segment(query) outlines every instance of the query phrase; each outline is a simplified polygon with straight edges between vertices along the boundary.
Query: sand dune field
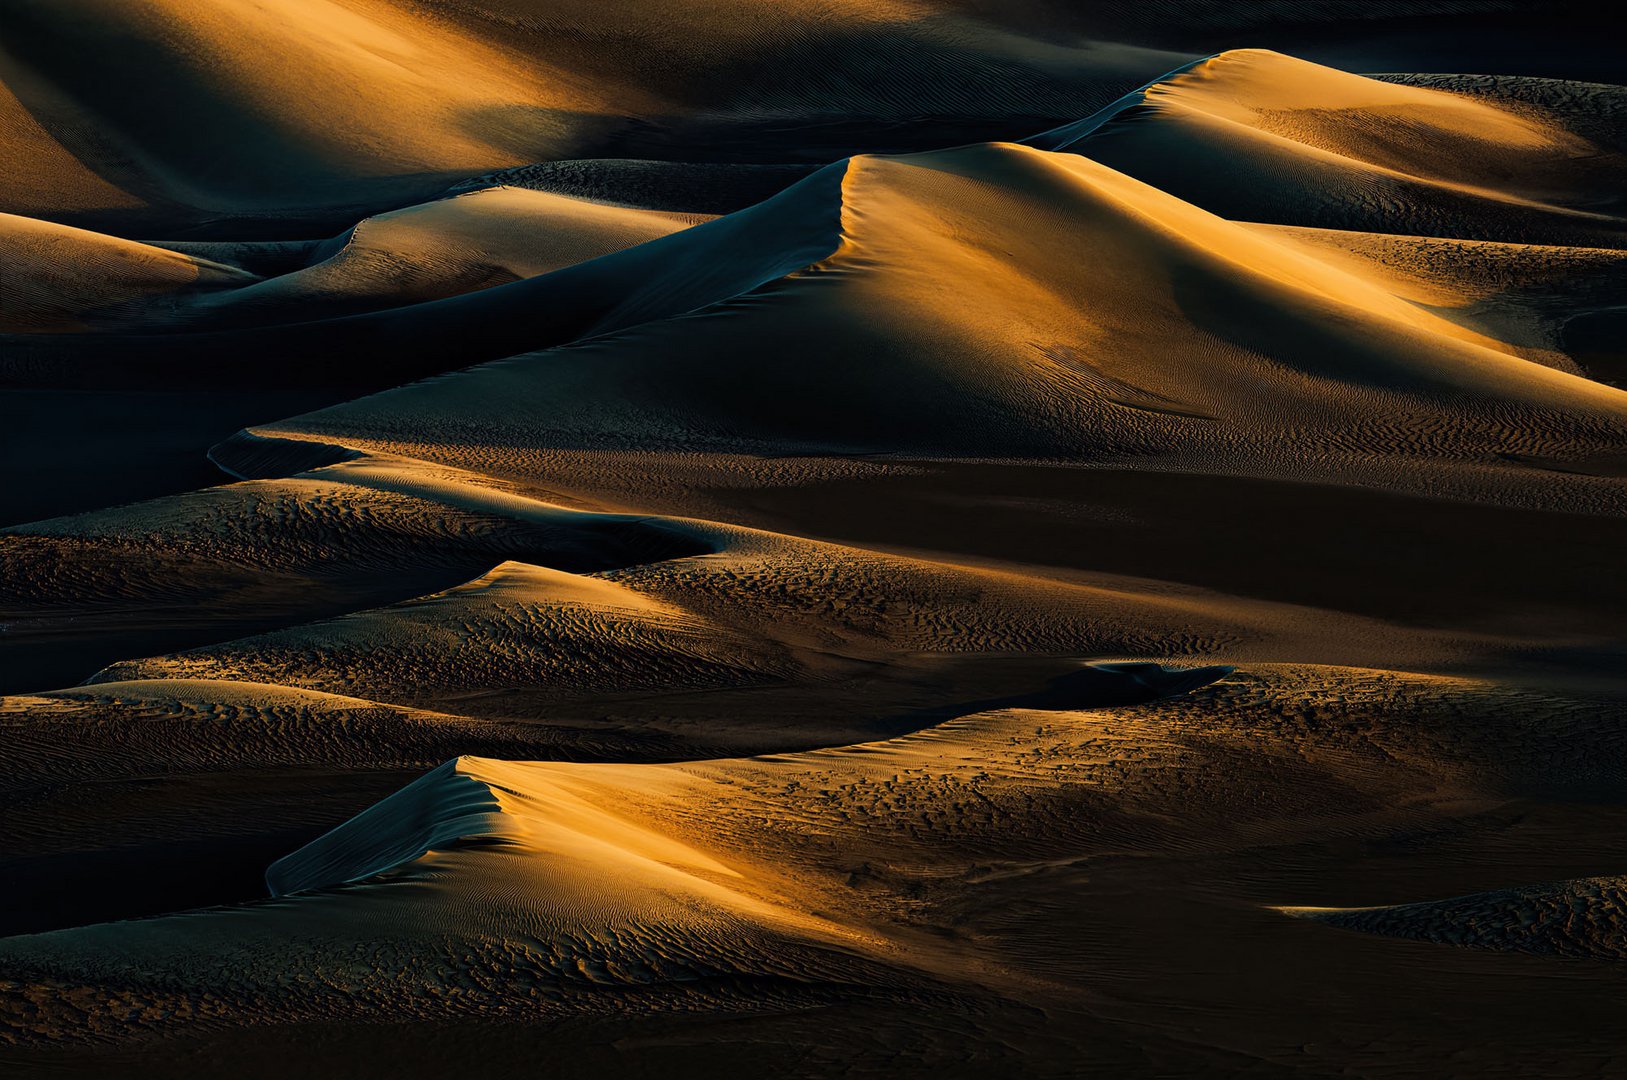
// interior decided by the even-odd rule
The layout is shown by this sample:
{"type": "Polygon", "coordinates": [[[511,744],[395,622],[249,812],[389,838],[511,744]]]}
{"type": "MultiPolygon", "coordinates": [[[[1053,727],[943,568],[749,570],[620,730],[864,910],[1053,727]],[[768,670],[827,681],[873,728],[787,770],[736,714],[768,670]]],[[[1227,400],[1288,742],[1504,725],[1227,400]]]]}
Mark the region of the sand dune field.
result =
{"type": "Polygon", "coordinates": [[[507,0],[15,0],[0,4],[0,872],[0,1062],[4,1076],[1550,1077],[1616,1076],[1627,1063],[1627,573],[1627,68],[1583,4],[1434,3],[1217,5],[881,0],[565,3],[507,0]]]}

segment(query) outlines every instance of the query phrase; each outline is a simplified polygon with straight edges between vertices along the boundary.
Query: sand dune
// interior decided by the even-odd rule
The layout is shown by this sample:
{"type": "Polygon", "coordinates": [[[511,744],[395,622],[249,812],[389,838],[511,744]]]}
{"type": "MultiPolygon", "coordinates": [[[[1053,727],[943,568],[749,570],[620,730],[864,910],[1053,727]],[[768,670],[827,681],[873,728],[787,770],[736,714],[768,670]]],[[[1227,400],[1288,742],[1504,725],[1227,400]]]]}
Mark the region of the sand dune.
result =
{"type": "MultiPolygon", "coordinates": [[[[297,687],[421,708],[544,723],[591,754],[620,739],[627,754],[680,744],[744,749],[867,737],[957,693],[969,700],[1029,695],[1077,671],[1078,655],[1213,649],[1275,635],[1334,650],[1337,639],[1294,610],[1240,602],[1217,611],[1207,595],[1119,581],[1062,583],[1026,575],[903,558],[698,522],[657,522],[564,510],[422,465],[360,460],[317,470],[302,480],[234,485],[209,499],[167,500],[147,507],[155,547],[212,550],[217,569],[178,590],[160,562],[141,580],[121,567],[132,546],[58,539],[35,526],[12,548],[14,645],[65,671],[133,639],[209,641],[278,617],[296,623],[372,597],[408,602],[230,642],[162,657],[124,661],[94,675],[90,682],[218,679],[297,687]],[[408,600],[415,585],[457,571],[457,548],[468,558],[529,546],[534,558],[576,573],[514,561],[434,596],[408,600]],[[730,715],[729,698],[699,691],[748,693],[783,710],[763,717],[730,715]],[[265,525],[281,519],[286,548],[263,548],[259,568],[243,568],[238,553],[261,546],[265,525]],[[608,555],[621,534],[625,571],[581,576],[608,555]],[[609,723],[600,705],[609,694],[642,719],[609,723]],[[57,627],[79,625],[76,646],[63,648],[57,627]],[[641,715],[649,696],[660,717],[641,715]]],[[[82,537],[91,522],[62,523],[82,537]]]]}
{"type": "Polygon", "coordinates": [[[1556,124],[1602,147],[1618,150],[1625,149],[1618,119],[1627,101],[1627,92],[1619,85],[1569,78],[1544,78],[1514,75],[1483,75],[1456,73],[1407,73],[1373,76],[1389,82],[1441,90],[1487,100],[1504,107],[1533,114],[1549,124],[1556,124]]]}
{"type": "MultiPolygon", "coordinates": [[[[1508,451],[1564,457],[1615,444],[1623,400],[1617,391],[1526,359],[1520,348],[1419,307],[1416,286],[1342,256],[1319,258],[1301,243],[1224,221],[1081,157],[994,145],[912,157],[855,159],[838,173],[813,177],[755,209],[577,269],[606,279],[625,272],[661,247],[709,243],[712,229],[840,215],[830,255],[796,270],[821,244],[810,226],[806,249],[778,260],[754,253],[715,285],[714,296],[739,295],[680,319],[662,318],[701,299],[641,288],[565,349],[495,363],[261,430],[487,469],[589,449],[813,454],[867,452],[1081,459],[1176,452],[1243,465],[1291,434],[1275,420],[1290,417],[1294,455],[1272,454],[1273,466],[1306,478],[1374,467],[1374,454],[1498,463],[1508,451]],[[776,340],[778,363],[758,362],[764,340],[776,340]],[[755,407],[764,396],[795,404],[769,412],[755,407]],[[462,436],[472,415],[480,415],[478,440],[462,436]],[[955,303],[972,288],[988,303],[955,303]]],[[[557,275],[480,294],[493,307],[558,287],[557,275]]]]}
{"type": "MultiPolygon", "coordinates": [[[[1523,740],[1533,776],[1586,768],[1590,739],[1608,736],[1610,707],[1469,682],[1303,667],[1238,674],[1204,689],[1221,671],[1157,677],[1174,696],[1140,706],[1072,712],[1005,711],[970,716],[889,742],[759,758],[664,765],[517,763],[465,757],[453,760],[268,869],[276,903],[10,939],[0,945],[9,970],[38,981],[25,1011],[7,1014],[10,1037],[32,1043],[62,1031],[71,1018],[51,985],[118,984],[114,1009],[93,1013],[91,1031],[156,1035],[252,1004],[261,1023],[357,1013],[427,1022],[472,1011],[515,1019],[636,1012],[707,1001],[719,1011],[823,1001],[851,982],[889,1001],[1041,1000],[1076,1008],[1056,980],[1080,969],[1072,952],[1012,948],[1025,911],[1044,917],[1059,886],[1077,891],[1081,866],[1116,879],[1108,855],[1133,834],[1156,861],[1218,859],[1285,834],[1255,831],[1291,811],[1309,834],[1326,814],[1351,823],[1396,812],[1420,824],[1449,809],[1478,783],[1471,765],[1446,782],[1432,740],[1445,737],[1496,756],[1501,739],[1523,740]],[[1354,734],[1318,720],[1332,700],[1364,707],[1367,727],[1354,734]],[[364,959],[341,988],[319,974],[332,947],[364,959]],[[920,933],[920,925],[954,911],[971,935],[948,943],[920,933]],[[1546,711],[1572,719],[1567,732],[1541,734],[1546,711]],[[214,960],[224,948],[234,958],[229,978],[214,960]],[[1173,798],[1186,808],[1179,820],[1166,818],[1173,798]],[[1207,832],[1214,820],[1231,820],[1232,831],[1207,832]],[[1241,769],[1246,790],[1226,777],[1241,769]]],[[[1134,914],[1097,882],[1087,903],[1120,928],[1134,923],[1134,914]]],[[[1110,967],[1085,981],[1108,987],[1120,978],[1110,967]]],[[[1359,1023],[1334,1037],[1361,1038],[1359,1023]]]]}
{"type": "Polygon", "coordinates": [[[1623,231],[1619,193],[1627,164],[1619,151],[1602,148],[1558,124],[1484,100],[1368,79],[1260,50],[1237,50],[1202,61],[1121,100],[1101,113],[1027,140],[1038,148],[1082,153],[1228,218],[1293,225],[1476,239],[1621,247],[1623,231]]]}
{"type": "Polygon", "coordinates": [[[517,563],[506,563],[472,583],[398,608],[346,616],[338,622],[248,639],[204,659],[181,655],[168,663],[123,665],[93,678],[197,678],[228,670],[276,685],[347,686],[358,695],[384,701],[406,694],[426,704],[436,700],[478,712],[493,708],[489,698],[527,686],[529,696],[546,698],[660,690],[681,691],[767,682],[783,674],[786,661],[754,641],[614,583],[517,563]],[[479,694],[487,701],[464,701],[479,694]]]}
{"type": "Polygon", "coordinates": [[[83,329],[87,320],[112,321],[146,298],[184,291],[198,292],[220,290],[255,282],[255,276],[235,268],[151,246],[12,215],[0,215],[0,257],[7,266],[0,284],[0,331],[36,333],[83,329]]]}
{"type": "Polygon", "coordinates": [[[4,211],[21,215],[35,215],[52,211],[72,213],[135,209],[142,201],[103,177],[76,156],[67,144],[83,136],[84,125],[75,114],[72,103],[19,65],[8,51],[0,51],[0,148],[4,149],[0,166],[0,184],[6,193],[4,211]]]}
{"type": "Polygon", "coordinates": [[[436,300],[548,273],[669,234],[706,218],[627,209],[517,188],[490,188],[365,219],[343,235],[316,247],[308,265],[228,293],[195,297],[168,317],[191,326],[238,325],[317,319],[436,300]]]}
{"type": "Polygon", "coordinates": [[[535,503],[508,504],[509,514],[497,515],[479,501],[459,507],[404,492],[319,479],[248,483],[13,530],[6,538],[3,611],[20,622],[8,644],[13,655],[31,658],[4,672],[10,688],[33,689],[75,682],[126,652],[133,641],[177,641],[189,645],[418,595],[468,580],[508,557],[522,555],[572,569],[592,569],[705,549],[694,539],[656,523],[573,514],[535,503]]]}
{"type": "MultiPolygon", "coordinates": [[[[166,221],[191,225],[223,213],[274,217],[339,205],[381,210],[430,195],[465,176],[612,147],[622,156],[730,160],[728,145],[760,144],[751,160],[829,160],[851,150],[862,125],[896,125],[908,144],[923,112],[939,118],[926,145],[951,141],[969,125],[986,138],[1012,114],[1061,117],[1093,108],[1170,64],[1168,52],[1105,42],[1051,42],[943,5],[864,2],[826,4],[808,11],[752,0],[669,8],[488,3],[407,5],[379,0],[213,0],[203,5],[154,0],[133,4],[80,0],[66,5],[27,0],[6,12],[7,86],[23,105],[7,108],[8,150],[43,149],[57,172],[85,193],[62,210],[143,209],[148,213],[102,214],[75,222],[166,221]],[[775,138],[789,121],[801,135],[775,138]],[[259,138],[232,138],[247,128],[259,138]]],[[[0,209],[28,213],[42,208],[36,202],[0,203],[0,209]]]]}
{"type": "Polygon", "coordinates": [[[1301,246],[1317,256],[1380,283],[1385,290],[1498,342],[1507,351],[1539,363],[1606,381],[1613,372],[1593,372],[1569,354],[1566,326],[1574,320],[1612,311],[1623,285],[1627,256],[1617,250],[1541,245],[1521,245],[1490,242],[1267,226],[1262,234],[1301,246]]]}

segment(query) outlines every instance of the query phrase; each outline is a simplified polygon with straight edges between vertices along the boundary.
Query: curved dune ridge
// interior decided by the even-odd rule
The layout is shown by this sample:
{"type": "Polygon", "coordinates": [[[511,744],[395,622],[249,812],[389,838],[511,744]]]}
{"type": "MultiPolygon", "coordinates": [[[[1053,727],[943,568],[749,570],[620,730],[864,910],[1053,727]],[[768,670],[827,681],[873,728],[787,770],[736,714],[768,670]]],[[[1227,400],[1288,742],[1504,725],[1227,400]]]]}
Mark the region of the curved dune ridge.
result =
{"type": "Polygon", "coordinates": [[[1515,4],[1092,5],[905,0],[587,5],[579,0],[15,0],[0,9],[0,430],[20,433],[1,478],[0,731],[0,1072],[150,1076],[557,1071],[561,1075],[1601,1075],[1620,1059],[1622,805],[1622,610],[1627,610],[1627,355],[1616,340],[1627,276],[1627,115],[1595,52],[1515,4]],[[1406,73],[1425,59],[1576,78],[1406,73]]]}
{"type": "Polygon", "coordinates": [[[663,236],[706,218],[614,207],[520,188],[490,188],[365,219],[341,237],[318,249],[313,264],[225,295],[211,295],[180,314],[191,324],[266,322],[309,319],[425,302],[544,274],[663,236]]]}
{"type": "Polygon", "coordinates": [[[1228,218],[1284,224],[1478,239],[1622,246],[1624,224],[1619,193],[1627,164],[1619,150],[1602,148],[1557,124],[1486,100],[1364,78],[1263,50],[1234,50],[1182,69],[1084,120],[1026,140],[1038,148],[1082,153],[1228,218]]]}
{"type": "MultiPolygon", "coordinates": [[[[1402,454],[1426,471],[1455,459],[1500,462],[1509,451],[1569,457],[1616,444],[1623,416],[1621,391],[1575,375],[1576,365],[1532,362],[1524,330],[1509,345],[1475,324],[1419,304],[1417,284],[1342,254],[1330,259],[1300,238],[1230,223],[1081,157],[991,144],[905,158],[855,158],[840,172],[809,179],[757,208],[579,268],[609,281],[659,253],[710,242],[709,230],[788,218],[810,223],[835,210],[841,234],[821,242],[811,229],[799,257],[716,263],[717,285],[742,293],[675,319],[667,314],[700,300],[695,276],[684,278],[683,293],[652,289],[646,280],[571,347],[493,363],[258,430],[502,471],[499,447],[521,457],[609,449],[800,453],[879,452],[1088,460],[1116,454],[1190,454],[1245,470],[1288,437],[1295,448],[1272,465],[1315,477],[1376,454],[1402,454]],[[819,261],[795,268],[826,243],[833,249],[819,261]],[[776,363],[758,359],[771,341],[776,363]]],[[[480,303],[508,309],[521,285],[481,293],[480,303]]],[[[524,286],[545,295],[557,278],[541,277],[524,286]]],[[[1599,303],[1616,268],[1607,263],[1599,303]]]]}

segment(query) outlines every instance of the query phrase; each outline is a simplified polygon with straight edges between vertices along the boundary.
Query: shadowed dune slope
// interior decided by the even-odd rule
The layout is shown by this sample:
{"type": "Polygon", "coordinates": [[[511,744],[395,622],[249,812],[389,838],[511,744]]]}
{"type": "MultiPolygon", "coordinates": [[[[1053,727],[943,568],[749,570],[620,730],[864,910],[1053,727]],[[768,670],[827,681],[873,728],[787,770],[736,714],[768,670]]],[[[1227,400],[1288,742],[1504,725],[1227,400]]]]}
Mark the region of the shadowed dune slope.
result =
{"type": "MultiPolygon", "coordinates": [[[[503,356],[695,310],[758,287],[827,256],[840,243],[840,188],[848,163],[839,162],[816,172],[782,194],[740,212],[683,230],[666,215],[623,208],[585,208],[568,244],[607,249],[612,253],[521,281],[387,311],[246,330],[93,335],[62,348],[39,336],[11,335],[0,352],[8,383],[23,386],[77,384],[89,376],[106,386],[165,386],[206,376],[225,385],[391,385],[487,357],[503,356]],[[620,251],[613,250],[628,231],[657,233],[656,238],[620,251]],[[225,349],[243,361],[223,370],[216,360],[225,349]]],[[[413,220],[421,214],[479,234],[494,230],[502,235],[504,256],[465,251],[454,237],[442,238],[463,268],[543,257],[550,243],[566,239],[549,223],[563,196],[527,192],[498,197],[497,220],[487,220],[479,200],[469,209],[457,198],[405,212],[380,232],[410,246],[413,220]],[[508,232],[503,206],[542,210],[541,220],[530,220],[530,242],[508,232]]],[[[333,256],[346,288],[364,295],[378,286],[366,255],[347,261],[342,250],[333,256]]],[[[431,292],[455,292],[444,267],[426,270],[431,292]]],[[[288,288],[277,279],[268,284],[268,292],[301,295],[298,279],[288,288]]],[[[299,303],[293,303],[289,317],[299,320],[299,303]]]]}
{"type": "Polygon", "coordinates": [[[139,209],[143,201],[106,179],[76,155],[69,145],[89,136],[85,119],[77,113],[73,104],[23,67],[8,53],[4,39],[0,37],[0,190],[6,194],[0,210],[21,215],[105,213],[139,209]]]}

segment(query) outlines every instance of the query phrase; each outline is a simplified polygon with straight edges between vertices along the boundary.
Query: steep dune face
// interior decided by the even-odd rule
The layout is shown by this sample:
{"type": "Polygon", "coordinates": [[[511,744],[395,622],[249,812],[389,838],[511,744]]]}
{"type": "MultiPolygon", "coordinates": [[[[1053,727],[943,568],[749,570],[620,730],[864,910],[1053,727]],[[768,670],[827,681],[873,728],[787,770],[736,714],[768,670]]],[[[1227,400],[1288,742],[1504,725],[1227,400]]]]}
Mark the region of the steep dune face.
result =
{"type": "MultiPolygon", "coordinates": [[[[605,765],[590,768],[459,757],[324,838],[276,863],[267,877],[278,895],[363,881],[362,888],[285,898],[268,906],[148,922],[140,935],[112,939],[93,929],[88,934],[116,951],[91,964],[138,975],[124,999],[199,1016],[184,985],[235,1008],[257,1000],[272,1023],[322,1016],[446,1019],[463,1013],[459,998],[521,1021],[660,1009],[663,1002],[705,1002],[716,983],[726,999],[737,982],[746,999],[829,999],[827,986],[866,976],[885,985],[907,983],[854,953],[867,935],[807,912],[805,902],[776,892],[782,877],[770,860],[725,860],[659,818],[718,795],[717,786],[675,769],[605,765]],[[328,950],[347,940],[363,943],[370,970],[342,989],[322,977],[328,950]],[[235,958],[230,983],[211,978],[209,953],[225,947],[235,958]],[[429,983],[415,977],[444,962],[418,952],[430,940],[448,965],[429,983]],[[290,931],[306,937],[290,951],[283,940],[290,931]]],[[[8,970],[71,980],[88,958],[72,935],[9,939],[8,970]]],[[[47,996],[35,1018],[8,1014],[8,1041],[50,1035],[66,1021],[47,996]]],[[[150,1035],[163,1035],[168,1023],[153,1013],[156,1023],[137,1022],[150,1035]]]]}
{"type": "Polygon", "coordinates": [[[1622,246],[1621,190],[1627,159],[1553,122],[1483,100],[1368,79],[1260,50],[1236,50],[1208,59],[1134,93],[1097,115],[1027,140],[1038,148],[1080,152],[1227,218],[1283,224],[1476,239],[1622,246]]]}
{"type": "MultiPolygon", "coordinates": [[[[496,862],[513,868],[534,867],[545,893],[511,881],[515,899],[573,921],[586,913],[594,923],[603,918],[636,936],[640,927],[677,922],[675,940],[690,936],[681,927],[686,911],[814,930],[821,921],[797,915],[794,908],[765,903],[744,874],[683,840],[681,831],[654,827],[652,821],[683,801],[704,799],[710,793],[678,769],[605,766],[587,767],[463,758],[451,762],[304,849],[279,860],[267,872],[274,897],[371,879],[408,866],[435,874],[438,862],[466,860],[455,848],[477,848],[470,867],[496,862]],[[477,851],[486,845],[496,848],[496,861],[477,851]]],[[[590,924],[573,934],[554,931],[557,938],[577,936],[584,942],[602,933],[590,924]]],[[[617,952],[635,942],[615,942],[617,952]]]]}

